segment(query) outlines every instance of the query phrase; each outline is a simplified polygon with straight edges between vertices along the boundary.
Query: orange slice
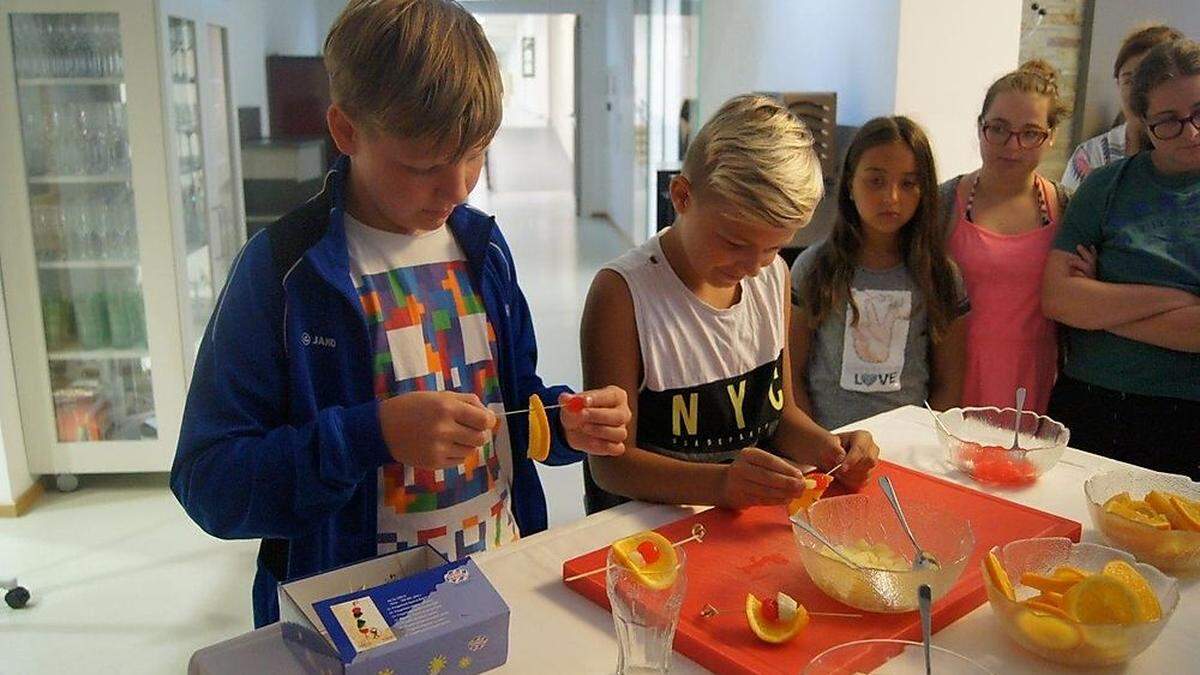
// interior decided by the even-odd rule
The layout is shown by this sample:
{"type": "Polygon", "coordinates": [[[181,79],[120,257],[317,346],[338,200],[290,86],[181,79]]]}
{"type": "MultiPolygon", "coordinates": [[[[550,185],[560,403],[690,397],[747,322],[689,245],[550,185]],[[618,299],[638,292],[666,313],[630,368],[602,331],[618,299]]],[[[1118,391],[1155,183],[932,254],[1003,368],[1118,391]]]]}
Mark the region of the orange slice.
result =
{"type": "Polygon", "coordinates": [[[999,560],[994,551],[989,551],[984,560],[985,569],[990,578],[993,585],[999,590],[1011,601],[1015,601],[1015,593],[1009,577],[999,560]]]}
{"type": "Polygon", "coordinates": [[[1031,611],[1045,615],[1055,616],[1065,620],[1072,621],[1071,617],[1063,610],[1058,606],[1041,601],[1039,598],[1032,598],[1021,603],[1031,611]]]}
{"type": "Polygon", "coordinates": [[[1070,577],[1066,577],[1055,575],[1045,575],[1037,573],[1028,572],[1021,574],[1020,583],[1043,592],[1066,593],[1082,581],[1080,578],[1070,577]]]}
{"type": "Polygon", "coordinates": [[[792,500],[788,505],[788,515],[793,515],[800,511],[809,507],[819,499],[832,483],[833,478],[829,474],[815,472],[804,475],[806,490],[802,495],[792,500]]]}
{"type": "Polygon", "coordinates": [[[1127,625],[1137,622],[1139,602],[1137,598],[1124,582],[1105,574],[1097,574],[1079,582],[1064,595],[1063,609],[1076,620],[1085,624],[1116,624],[1127,625]]]}
{"type": "Polygon", "coordinates": [[[1131,503],[1109,501],[1104,508],[1106,512],[1122,518],[1160,530],[1169,530],[1171,525],[1168,519],[1151,508],[1143,502],[1131,503]],[[1140,509],[1134,504],[1140,504],[1146,509],[1140,509]]]}
{"type": "Polygon", "coordinates": [[[1090,573],[1080,568],[1068,565],[1060,565],[1053,570],[1052,576],[1063,579],[1073,579],[1078,581],[1090,576],[1090,573]]]}
{"type": "Polygon", "coordinates": [[[1055,592],[1043,592],[1029,600],[1038,602],[1058,608],[1062,607],[1064,598],[1063,594],[1055,592]]]}
{"type": "Polygon", "coordinates": [[[1026,610],[1018,614],[1015,623],[1018,629],[1034,643],[1044,648],[1055,651],[1063,651],[1075,648],[1082,643],[1083,637],[1079,628],[1069,620],[1053,614],[1030,610],[1026,610]]]}
{"type": "Polygon", "coordinates": [[[529,440],[528,457],[539,462],[543,462],[548,458],[550,446],[550,431],[548,419],[543,402],[540,397],[535,394],[529,397],[529,440]]]}
{"type": "Polygon", "coordinates": [[[1169,501],[1179,515],[1183,529],[1200,532],[1200,504],[1175,495],[1169,495],[1169,501]]]}
{"type": "Polygon", "coordinates": [[[1114,495],[1104,502],[1104,507],[1106,508],[1111,504],[1117,502],[1129,504],[1133,501],[1128,491],[1124,491],[1115,495],[1114,495]]]}
{"type": "Polygon", "coordinates": [[[1137,601],[1137,621],[1142,622],[1156,621],[1162,617],[1162,610],[1158,598],[1147,580],[1130,564],[1121,560],[1112,560],[1104,566],[1102,573],[1119,581],[1131,592],[1137,601]]]}
{"type": "Polygon", "coordinates": [[[809,616],[803,605],[797,605],[795,616],[789,622],[775,621],[765,615],[763,611],[763,603],[752,594],[747,594],[745,608],[747,619],[751,629],[758,638],[766,642],[776,644],[786,642],[797,636],[809,622],[809,616]]]}
{"type": "Polygon", "coordinates": [[[637,581],[646,587],[657,590],[669,589],[675,582],[677,576],[678,560],[674,547],[668,539],[653,531],[645,531],[616,541],[612,545],[613,556],[619,564],[630,570],[637,581]]]}
{"type": "Polygon", "coordinates": [[[1152,491],[1145,496],[1145,501],[1159,513],[1167,519],[1173,529],[1187,529],[1182,515],[1171,500],[1171,495],[1158,491],[1152,491]]]}

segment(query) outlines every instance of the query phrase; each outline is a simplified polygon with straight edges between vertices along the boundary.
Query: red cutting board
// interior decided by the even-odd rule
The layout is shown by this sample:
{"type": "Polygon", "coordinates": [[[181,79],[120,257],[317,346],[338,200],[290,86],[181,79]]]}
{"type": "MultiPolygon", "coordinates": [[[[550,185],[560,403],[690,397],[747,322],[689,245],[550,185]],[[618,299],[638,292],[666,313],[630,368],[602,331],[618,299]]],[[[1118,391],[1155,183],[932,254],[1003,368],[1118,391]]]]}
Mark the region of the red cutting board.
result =
{"type": "MultiPolygon", "coordinates": [[[[768,598],[782,589],[811,611],[860,612],[828,597],[813,584],[804,569],[783,507],[754,507],[740,512],[714,508],[656,529],[673,542],[689,537],[693,524],[702,523],[708,531],[703,543],[687,543],[687,590],[673,647],[700,665],[719,673],[795,673],[826,648],[854,640],[872,638],[920,640],[919,613],[889,614],[864,613],[861,619],[813,617],[808,627],[795,639],[783,645],[770,645],[755,638],[743,613],[746,593],[768,598]],[[707,602],[722,611],[717,617],[702,618],[699,611],[707,602]]],[[[979,562],[991,547],[1022,538],[1061,536],[1079,542],[1081,524],[992,496],[897,465],[882,461],[874,475],[888,475],[900,494],[919,495],[921,499],[969,518],[977,545],[960,579],[948,594],[933,604],[933,631],[940,630],[987,601],[979,562]]],[[[595,574],[567,583],[568,587],[609,610],[604,574],[595,574]]],[[[605,566],[608,546],[563,563],[563,578],[605,566]]],[[[862,492],[883,497],[874,479],[862,492]]],[[[864,671],[880,664],[855,664],[864,671]]]]}

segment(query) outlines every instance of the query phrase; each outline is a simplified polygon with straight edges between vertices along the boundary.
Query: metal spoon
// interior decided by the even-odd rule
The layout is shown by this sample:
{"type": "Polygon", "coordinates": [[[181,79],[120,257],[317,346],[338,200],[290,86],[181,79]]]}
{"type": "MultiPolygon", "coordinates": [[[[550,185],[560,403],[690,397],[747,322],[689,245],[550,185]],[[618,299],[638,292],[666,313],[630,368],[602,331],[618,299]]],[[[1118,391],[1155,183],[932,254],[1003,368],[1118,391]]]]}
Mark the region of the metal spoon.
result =
{"type": "Polygon", "coordinates": [[[916,550],[913,565],[913,570],[939,569],[940,565],[935,556],[923,550],[917,542],[906,520],[891,482],[887,475],[878,477],[878,482],[899,520],[905,532],[916,550]]]}
{"type": "Polygon", "coordinates": [[[920,584],[918,591],[919,607],[924,653],[926,675],[931,675],[931,587],[927,584],[920,584]]]}
{"type": "Polygon", "coordinates": [[[797,516],[790,517],[791,522],[812,536],[827,547],[854,569],[861,572],[863,569],[860,565],[849,558],[841,552],[830,542],[810,523],[797,516]]]}
{"type": "Polygon", "coordinates": [[[1012,445],[1009,449],[1011,451],[1019,450],[1019,437],[1023,408],[1026,398],[1026,390],[1023,386],[1016,389],[1016,419],[1014,427],[1014,437],[1012,445]]]}
{"type": "Polygon", "coordinates": [[[931,415],[935,423],[942,432],[949,436],[951,435],[942,422],[938,414],[929,404],[927,400],[924,401],[924,405],[931,415]]]}

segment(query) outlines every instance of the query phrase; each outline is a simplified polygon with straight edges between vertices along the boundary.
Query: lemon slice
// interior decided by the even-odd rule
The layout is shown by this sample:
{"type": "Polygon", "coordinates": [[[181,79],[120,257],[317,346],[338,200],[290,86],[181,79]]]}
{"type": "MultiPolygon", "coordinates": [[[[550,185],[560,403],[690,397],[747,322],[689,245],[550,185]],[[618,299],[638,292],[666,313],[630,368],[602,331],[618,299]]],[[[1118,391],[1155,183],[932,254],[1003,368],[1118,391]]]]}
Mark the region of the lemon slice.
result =
{"type": "MultiPolygon", "coordinates": [[[[783,621],[771,618],[764,612],[764,603],[752,594],[748,594],[746,598],[746,615],[751,629],[758,638],[766,642],[776,644],[786,642],[798,635],[809,622],[809,616],[803,605],[797,604],[794,616],[788,621],[783,621]]],[[[789,599],[785,594],[779,594],[789,599]]],[[[778,602],[775,598],[772,602],[778,602]]]]}
{"type": "Polygon", "coordinates": [[[1055,651],[1063,651],[1073,649],[1082,643],[1083,637],[1079,628],[1069,620],[1056,615],[1027,609],[1020,612],[1017,617],[1015,623],[1018,629],[1035,644],[1044,648],[1055,651]]]}
{"type": "Polygon", "coordinates": [[[1149,583],[1133,566],[1123,560],[1112,560],[1104,566],[1102,573],[1119,581],[1131,592],[1137,601],[1137,620],[1141,622],[1155,621],[1161,618],[1162,614],[1161,604],[1149,583]]]}
{"type": "Polygon", "coordinates": [[[535,394],[529,397],[529,438],[528,457],[539,462],[543,462],[548,458],[550,445],[550,431],[548,419],[543,402],[539,396],[535,394]]]}
{"type": "Polygon", "coordinates": [[[1106,574],[1097,574],[1077,583],[1064,595],[1063,608],[1074,619],[1085,624],[1118,624],[1126,625],[1138,622],[1139,600],[1124,582],[1106,574]]]}
{"type": "Polygon", "coordinates": [[[651,589],[662,590],[670,588],[675,582],[677,575],[678,560],[674,547],[668,539],[653,531],[645,531],[616,541],[612,545],[613,556],[619,564],[628,569],[639,583],[651,589]]]}

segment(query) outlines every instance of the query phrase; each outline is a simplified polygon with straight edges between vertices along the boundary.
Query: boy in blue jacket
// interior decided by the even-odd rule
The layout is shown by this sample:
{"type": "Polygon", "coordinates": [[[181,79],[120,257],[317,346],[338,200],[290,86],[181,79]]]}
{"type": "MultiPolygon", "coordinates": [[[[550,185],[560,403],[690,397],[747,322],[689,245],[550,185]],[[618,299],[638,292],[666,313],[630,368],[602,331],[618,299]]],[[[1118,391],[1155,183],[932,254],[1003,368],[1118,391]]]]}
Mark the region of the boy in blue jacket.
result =
{"type": "MultiPolygon", "coordinates": [[[[255,626],[278,620],[276,583],[427,542],[452,560],[546,529],[546,499],[528,451],[527,416],[502,413],[526,408],[531,394],[551,405],[568,400],[567,387],[546,387],[536,373],[536,344],[526,302],[517,282],[511,254],[494,220],[464,204],[482,169],[484,152],[500,123],[503,91],[496,59],[479,25],[461,6],[447,0],[352,0],[332,27],[324,46],[333,102],[326,117],[341,156],[317,196],[249,240],[235,263],[199,350],[171,478],[172,489],[191,517],[214,537],[262,539],[253,591],[255,626]]],[[[587,406],[580,412],[556,409],[550,419],[554,434],[547,464],[576,463],[586,454],[622,453],[629,410],[621,388],[583,392],[587,406]]]]}

